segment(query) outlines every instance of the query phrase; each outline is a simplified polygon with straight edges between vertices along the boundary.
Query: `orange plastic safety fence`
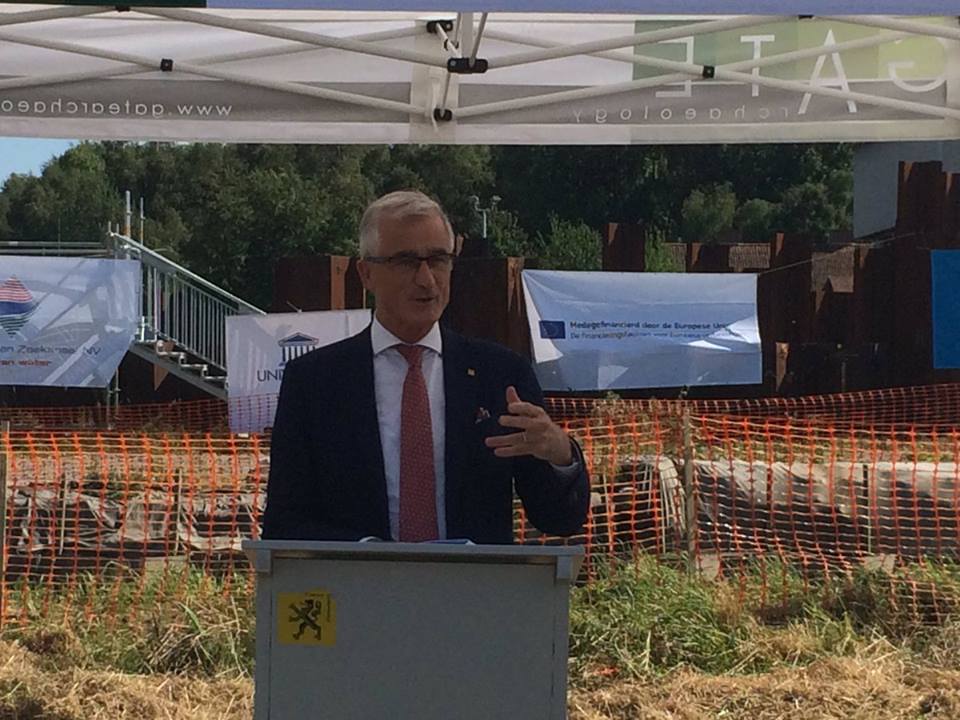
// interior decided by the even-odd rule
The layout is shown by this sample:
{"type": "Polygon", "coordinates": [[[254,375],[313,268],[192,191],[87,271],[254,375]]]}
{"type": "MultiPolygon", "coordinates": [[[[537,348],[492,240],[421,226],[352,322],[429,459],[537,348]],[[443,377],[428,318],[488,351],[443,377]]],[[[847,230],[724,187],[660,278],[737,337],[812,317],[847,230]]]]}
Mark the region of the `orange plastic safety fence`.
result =
{"type": "Polygon", "coordinates": [[[803,420],[692,415],[672,408],[635,417],[621,407],[609,418],[596,417],[578,429],[594,478],[591,520],[583,536],[565,541],[585,545],[589,556],[651,554],[710,578],[721,578],[742,585],[759,581],[761,600],[775,602],[790,579],[808,587],[866,571],[877,573],[888,582],[892,602],[907,602],[922,619],[940,620],[952,603],[938,599],[935,568],[950,569],[955,603],[960,564],[960,433],[955,429],[926,431],[815,425],[803,420]]]}
{"type": "Polygon", "coordinates": [[[960,425],[960,382],[933,385],[900,387],[812,396],[706,400],[616,400],[576,397],[555,397],[546,399],[546,407],[553,417],[588,420],[605,413],[611,403],[635,414],[673,412],[679,413],[684,406],[696,415],[742,416],[757,419],[769,418],[778,422],[807,420],[820,425],[839,425],[857,427],[951,427],[960,425]]]}
{"type": "MultiPolygon", "coordinates": [[[[773,422],[808,420],[822,426],[910,428],[947,428],[960,425],[960,382],[933,385],[902,387],[801,397],[709,400],[617,400],[577,397],[554,397],[546,399],[546,407],[554,418],[587,422],[605,413],[612,402],[633,415],[679,413],[685,406],[695,415],[741,416],[756,419],[768,418],[773,422]]],[[[271,426],[277,399],[275,394],[222,400],[214,399],[137,405],[67,407],[0,407],[0,423],[8,421],[14,429],[88,432],[93,429],[116,432],[157,432],[226,433],[231,426],[231,418],[240,419],[244,428],[263,428],[271,426]]]]}
{"type": "MultiPolygon", "coordinates": [[[[810,588],[869,569],[889,579],[890,601],[912,607],[925,619],[942,619],[952,606],[938,595],[937,567],[960,567],[960,434],[956,429],[865,427],[784,417],[705,414],[698,403],[647,404],[640,413],[635,403],[608,401],[590,416],[565,423],[581,443],[593,480],[590,517],[581,535],[566,539],[547,537],[528,524],[519,507],[515,527],[520,543],[570,543],[585,546],[588,576],[599,560],[649,555],[707,577],[725,579],[774,603],[797,581],[810,588]]],[[[6,504],[0,622],[26,622],[37,616],[84,617],[106,612],[108,622],[123,622],[155,592],[156,578],[175,578],[187,568],[220,582],[224,595],[252,589],[253,579],[240,546],[243,539],[258,537],[268,474],[269,436],[198,433],[14,430],[0,437],[6,471],[6,504]],[[89,588],[91,577],[101,592],[95,599],[89,588]]],[[[169,583],[174,598],[187,592],[185,583],[169,583]]]]}
{"type": "Polygon", "coordinates": [[[103,610],[80,584],[92,575],[106,591],[108,615],[118,615],[122,607],[135,608],[142,603],[151,577],[177,572],[188,566],[201,568],[205,574],[228,579],[249,570],[240,546],[243,539],[258,536],[258,522],[264,505],[265,449],[259,437],[84,433],[11,432],[2,436],[2,458],[6,464],[6,509],[4,531],[3,621],[27,619],[28,611],[46,616],[51,610],[51,593],[55,591],[64,609],[76,605],[85,618],[103,610]],[[125,597],[131,577],[135,579],[132,597],[125,597]],[[15,594],[18,607],[7,601],[15,594]]]}

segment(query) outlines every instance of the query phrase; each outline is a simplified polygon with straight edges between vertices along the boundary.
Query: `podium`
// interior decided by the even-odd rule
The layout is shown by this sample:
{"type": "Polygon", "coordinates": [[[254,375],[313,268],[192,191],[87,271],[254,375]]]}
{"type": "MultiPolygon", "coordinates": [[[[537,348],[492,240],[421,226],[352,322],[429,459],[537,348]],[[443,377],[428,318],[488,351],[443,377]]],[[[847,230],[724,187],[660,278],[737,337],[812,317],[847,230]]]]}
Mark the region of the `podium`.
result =
{"type": "Polygon", "coordinates": [[[243,547],[257,572],[256,617],[255,720],[494,720],[514,718],[560,720],[566,717],[566,698],[569,589],[582,563],[582,547],[326,542],[271,540],[244,542],[243,547]]]}

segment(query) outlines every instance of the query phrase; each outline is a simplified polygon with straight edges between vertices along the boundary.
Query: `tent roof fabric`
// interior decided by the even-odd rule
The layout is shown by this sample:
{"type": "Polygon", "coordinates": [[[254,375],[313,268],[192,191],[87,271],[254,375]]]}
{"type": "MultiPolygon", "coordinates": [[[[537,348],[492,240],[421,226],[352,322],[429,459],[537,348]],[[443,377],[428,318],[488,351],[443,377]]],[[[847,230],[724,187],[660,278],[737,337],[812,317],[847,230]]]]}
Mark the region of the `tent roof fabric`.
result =
{"type": "Polygon", "coordinates": [[[586,13],[624,13],[642,15],[788,14],[819,15],[853,14],[862,15],[898,15],[907,12],[912,15],[949,15],[957,13],[957,4],[950,0],[866,0],[208,0],[207,7],[294,9],[315,9],[355,11],[472,12],[586,13]]]}
{"type": "MultiPolygon", "coordinates": [[[[317,11],[322,1],[279,9],[259,1],[246,8],[139,8],[128,13],[100,7],[0,4],[0,135],[104,139],[265,142],[612,144],[943,139],[960,138],[959,31],[956,16],[901,18],[872,15],[797,17],[778,6],[776,14],[704,15],[735,4],[753,13],[773,2],[673,2],[672,9],[700,13],[695,16],[633,14],[634,5],[649,10],[667,5],[664,1],[578,3],[577,10],[594,9],[590,14],[539,14],[535,9],[562,7],[565,0],[510,3],[511,13],[454,12],[429,10],[432,0],[397,3],[404,11],[317,11]]],[[[837,2],[834,13],[885,7],[885,1],[837,2]]],[[[923,0],[910,7],[947,12],[944,1],[923,0]]]]}

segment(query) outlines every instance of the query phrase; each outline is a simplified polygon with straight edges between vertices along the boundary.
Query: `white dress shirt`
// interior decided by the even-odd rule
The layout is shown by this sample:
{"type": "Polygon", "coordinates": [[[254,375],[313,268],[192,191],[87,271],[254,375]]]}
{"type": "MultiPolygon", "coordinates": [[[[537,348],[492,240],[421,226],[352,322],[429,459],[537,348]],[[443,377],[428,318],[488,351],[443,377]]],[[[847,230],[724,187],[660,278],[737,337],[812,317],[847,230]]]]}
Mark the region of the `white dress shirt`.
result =
{"type": "MultiPolygon", "coordinates": [[[[399,536],[400,444],[402,396],[408,363],[395,346],[404,343],[385,328],[375,317],[371,329],[376,403],[385,474],[391,535],[395,541],[399,536]]],[[[446,539],[445,496],[445,395],[442,359],[442,340],[439,324],[435,325],[417,344],[426,348],[422,354],[421,367],[428,393],[433,436],[437,518],[439,539],[446,539]]]]}

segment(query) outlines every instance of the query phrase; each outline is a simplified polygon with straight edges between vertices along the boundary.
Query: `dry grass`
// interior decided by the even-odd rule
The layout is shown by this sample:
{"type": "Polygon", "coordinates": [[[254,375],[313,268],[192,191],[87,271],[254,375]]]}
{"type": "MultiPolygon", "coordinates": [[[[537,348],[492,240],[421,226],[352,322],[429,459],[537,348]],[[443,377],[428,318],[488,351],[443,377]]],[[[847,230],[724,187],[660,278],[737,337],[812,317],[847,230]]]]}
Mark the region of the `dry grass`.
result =
{"type": "Polygon", "coordinates": [[[954,720],[960,716],[960,671],[914,665],[897,650],[888,653],[874,652],[866,656],[822,659],[804,668],[779,668],[770,672],[746,676],[712,676],[689,670],[680,670],[660,679],[611,684],[591,690],[574,690],[570,695],[570,720],[703,720],[717,718],[728,720],[903,720],[919,718],[954,720]]]}
{"type": "MultiPolygon", "coordinates": [[[[570,720],[698,720],[717,717],[732,720],[820,720],[836,718],[863,720],[952,719],[960,717],[960,669],[947,670],[913,662],[909,653],[880,640],[851,657],[821,659],[803,668],[782,667],[767,673],[742,676],[712,675],[685,669],[645,680],[604,682],[590,689],[573,689],[570,694],[570,720]]],[[[49,660],[17,643],[0,642],[0,717],[12,720],[247,720],[252,717],[252,682],[247,679],[193,679],[175,675],[135,675],[71,668],[51,670],[49,660]]],[[[54,645],[44,651],[55,652],[54,645]]]]}
{"type": "MultiPolygon", "coordinates": [[[[597,568],[593,583],[574,589],[571,611],[570,720],[699,719],[772,720],[960,718],[960,620],[954,612],[960,605],[960,569],[947,565],[914,569],[904,596],[902,578],[867,572],[808,589],[785,567],[779,606],[761,604],[754,583],[707,582],[652,560],[597,568]],[[918,588],[936,588],[949,615],[929,617],[917,612],[918,588]]],[[[0,720],[249,720],[252,716],[253,616],[247,583],[225,583],[197,572],[140,583],[80,584],[67,596],[13,595],[23,604],[27,625],[12,624],[0,634],[0,720]]]]}
{"type": "Polygon", "coordinates": [[[0,642],[0,717],[11,720],[229,720],[252,718],[252,683],[245,679],[195,679],[173,675],[129,675],[120,673],[69,668],[58,670],[45,669],[50,663],[41,655],[28,651],[18,643],[0,642]]]}

